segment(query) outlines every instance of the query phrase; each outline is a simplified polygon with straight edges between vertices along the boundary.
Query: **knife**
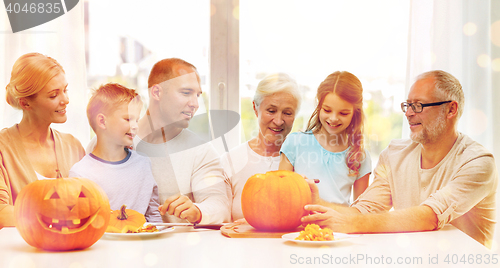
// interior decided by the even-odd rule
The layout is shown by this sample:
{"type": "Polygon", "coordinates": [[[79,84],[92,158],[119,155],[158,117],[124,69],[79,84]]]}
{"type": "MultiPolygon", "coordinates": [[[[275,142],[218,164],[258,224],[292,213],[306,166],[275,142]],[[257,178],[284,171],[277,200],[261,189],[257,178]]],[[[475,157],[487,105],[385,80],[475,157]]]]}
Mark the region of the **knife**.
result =
{"type": "Polygon", "coordinates": [[[149,224],[157,226],[165,226],[169,227],[178,226],[191,226],[195,229],[203,229],[201,228],[208,229],[219,230],[221,227],[225,225],[224,223],[212,224],[205,224],[185,223],[158,223],[150,222],[152,223],[147,223],[149,224]]]}

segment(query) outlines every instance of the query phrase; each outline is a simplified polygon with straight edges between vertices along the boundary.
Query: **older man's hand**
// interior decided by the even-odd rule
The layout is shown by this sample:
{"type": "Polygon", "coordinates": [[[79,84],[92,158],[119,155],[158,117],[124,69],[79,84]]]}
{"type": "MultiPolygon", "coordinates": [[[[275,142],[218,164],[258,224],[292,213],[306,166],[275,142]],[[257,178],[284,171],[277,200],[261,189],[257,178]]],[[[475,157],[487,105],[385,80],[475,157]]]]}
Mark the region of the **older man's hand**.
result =
{"type": "Polygon", "coordinates": [[[163,205],[158,206],[161,215],[165,215],[167,213],[175,216],[179,218],[184,219],[192,223],[199,223],[201,219],[201,212],[197,206],[185,195],[177,194],[166,199],[163,205]]]}
{"type": "Polygon", "coordinates": [[[341,213],[332,208],[327,207],[320,205],[306,205],[304,210],[309,211],[310,215],[304,216],[301,220],[304,225],[312,223],[316,224],[322,227],[327,227],[331,229],[335,232],[350,233],[357,233],[355,221],[356,215],[345,213],[341,213]]]}

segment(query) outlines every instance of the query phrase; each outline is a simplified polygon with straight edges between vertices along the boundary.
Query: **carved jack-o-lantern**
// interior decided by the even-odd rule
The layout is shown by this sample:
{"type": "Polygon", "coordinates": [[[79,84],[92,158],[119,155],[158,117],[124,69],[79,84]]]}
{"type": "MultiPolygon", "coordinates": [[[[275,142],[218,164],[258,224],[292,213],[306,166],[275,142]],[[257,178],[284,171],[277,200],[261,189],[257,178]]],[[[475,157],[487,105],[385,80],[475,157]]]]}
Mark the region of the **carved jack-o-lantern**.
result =
{"type": "Polygon", "coordinates": [[[81,249],[89,247],[102,237],[107,227],[110,217],[110,207],[108,198],[104,191],[94,182],[88,179],[80,178],[60,178],[56,179],[41,180],[31,183],[23,188],[16,199],[15,208],[16,227],[25,241],[32,246],[48,250],[64,250],[81,249]]]}

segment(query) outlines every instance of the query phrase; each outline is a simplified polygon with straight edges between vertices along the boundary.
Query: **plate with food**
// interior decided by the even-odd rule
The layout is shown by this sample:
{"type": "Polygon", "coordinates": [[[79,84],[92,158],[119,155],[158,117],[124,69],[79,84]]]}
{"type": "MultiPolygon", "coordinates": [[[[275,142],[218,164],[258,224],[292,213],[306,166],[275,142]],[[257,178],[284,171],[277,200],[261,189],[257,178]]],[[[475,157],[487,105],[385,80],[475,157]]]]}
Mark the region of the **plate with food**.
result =
{"type": "Polygon", "coordinates": [[[121,233],[109,232],[105,232],[103,236],[103,237],[108,238],[148,238],[158,236],[158,235],[170,232],[174,230],[174,227],[162,226],[157,226],[153,224],[155,223],[150,223],[146,222],[144,225],[136,230],[128,230],[128,232],[121,233]]]}
{"type": "Polygon", "coordinates": [[[321,228],[315,224],[308,224],[303,231],[285,234],[281,237],[285,240],[301,244],[314,245],[329,245],[343,241],[360,236],[361,235],[356,235],[341,233],[332,232],[332,230],[328,228],[321,228]]]}

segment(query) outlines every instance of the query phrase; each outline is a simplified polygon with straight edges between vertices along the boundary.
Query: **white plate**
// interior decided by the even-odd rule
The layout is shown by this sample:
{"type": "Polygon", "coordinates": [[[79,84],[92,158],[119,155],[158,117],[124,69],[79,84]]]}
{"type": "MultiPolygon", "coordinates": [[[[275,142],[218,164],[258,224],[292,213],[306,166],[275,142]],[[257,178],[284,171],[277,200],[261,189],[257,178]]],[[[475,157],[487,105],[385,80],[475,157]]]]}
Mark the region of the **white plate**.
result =
{"type": "MultiPolygon", "coordinates": [[[[131,238],[151,238],[159,235],[162,234],[170,232],[174,230],[174,227],[162,226],[157,226],[158,232],[153,232],[133,233],[115,233],[105,232],[103,236],[105,238],[126,238],[124,239],[131,238]]],[[[151,224],[152,223],[145,223],[144,226],[151,224]]]]}
{"type": "Polygon", "coordinates": [[[290,233],[282,235],[282,238],[285,240],[301,244],[312,245],[329,245],[343,241],[360,236],[361,235],[354,235],[342,233],[333,233],[334,237],[334,240],[330,241],[314,241],[298,240],[294,240],[299,236],[300,232],[293,232],[295,233],[290,233]]]}

